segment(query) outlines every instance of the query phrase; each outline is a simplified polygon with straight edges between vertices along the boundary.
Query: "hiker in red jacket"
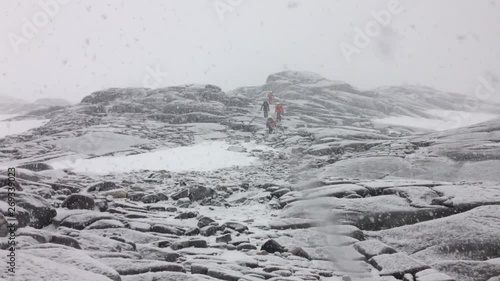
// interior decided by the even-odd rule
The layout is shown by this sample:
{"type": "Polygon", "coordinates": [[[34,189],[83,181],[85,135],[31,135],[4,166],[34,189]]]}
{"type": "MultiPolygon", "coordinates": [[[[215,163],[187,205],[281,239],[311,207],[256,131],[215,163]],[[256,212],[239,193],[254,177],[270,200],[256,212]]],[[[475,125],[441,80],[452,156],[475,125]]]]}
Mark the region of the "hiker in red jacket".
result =
{"type": "Polygon", "coordinates": [[[273,119],[271,115],[269,115],[267,120],[266,125],[269,131],[269,133],[272,133],[273,129],[276,127],[276,123],[273,119]]]}
{"type": "Polygon", "coordinates": [[[277,120],[280,121],[282,120],[282,115],[284,114],[284,110],[282,104],[278,102],[275,106],[275,111],[277,115],[277,120]]]}
{"type": "Polygon", "coordinates": [[[274,100],[273,92],[271,92],[273,91],[269,92],[267,96],[268,100],[269,103],[272,104],[274,100]]]}

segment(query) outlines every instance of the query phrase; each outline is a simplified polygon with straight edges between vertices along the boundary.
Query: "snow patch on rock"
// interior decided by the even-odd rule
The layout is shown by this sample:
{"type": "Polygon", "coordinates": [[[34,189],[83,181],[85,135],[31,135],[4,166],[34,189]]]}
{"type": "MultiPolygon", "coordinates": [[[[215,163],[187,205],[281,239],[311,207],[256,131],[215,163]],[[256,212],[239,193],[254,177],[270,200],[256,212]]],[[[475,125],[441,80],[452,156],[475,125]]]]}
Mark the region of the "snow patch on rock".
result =
{"type": "MultiPolygon", "coordinates": [[[[0,138],[6,137],[6,136],[18,134],[23,133],[32,129],[37,128],[46,124],[50,120],[20,120],[18,121],[0,121],[0,138]]],[[[5,120],[13,116],[9,116],[1,115],[0,120],[5,120]]]]}
{"type": "Polygon", "coordinates": [[[75,161],[57,161],[50,163],[55,169],[72,169],[76,172],[100,174],[119,173],[124,173],[142,170],[165,170],[177,172],[188,171],[213,171],[218,169],[236,166],[247,166],[257,163],[257,158],[240,153],[226,150],[229,145],[224,142],[205,142],[192,146],[180,147],[135,155],[118,157],[101,157],[90,159],[79,159],[75,161]]]}
{"type": "Polygon", "coordinates": [[[465,127],[491,120],[497,117],[496,115],[487,113],[440,110],[430,110],[426,112],[436,117],[432,119],[428,118],[422,118],[406,116],[395,116],[372,120],[373,122],[391,125],[397,125],[413,127],[422,128],[438,131],[443,131],[465,127]]]}

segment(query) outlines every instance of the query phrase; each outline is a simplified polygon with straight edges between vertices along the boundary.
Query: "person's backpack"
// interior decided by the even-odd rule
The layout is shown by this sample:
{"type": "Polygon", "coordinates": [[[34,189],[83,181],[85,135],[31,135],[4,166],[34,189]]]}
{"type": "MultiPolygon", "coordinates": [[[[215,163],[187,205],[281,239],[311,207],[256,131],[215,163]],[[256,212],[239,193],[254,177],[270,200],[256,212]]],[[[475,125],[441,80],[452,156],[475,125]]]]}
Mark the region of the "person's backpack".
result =
{"type": "Polygon", "coordinates": [[[276,127],[276,125],[275,121],[271,118],[270,117],[267,121],[267,126],[272,128],[276,127]]]}

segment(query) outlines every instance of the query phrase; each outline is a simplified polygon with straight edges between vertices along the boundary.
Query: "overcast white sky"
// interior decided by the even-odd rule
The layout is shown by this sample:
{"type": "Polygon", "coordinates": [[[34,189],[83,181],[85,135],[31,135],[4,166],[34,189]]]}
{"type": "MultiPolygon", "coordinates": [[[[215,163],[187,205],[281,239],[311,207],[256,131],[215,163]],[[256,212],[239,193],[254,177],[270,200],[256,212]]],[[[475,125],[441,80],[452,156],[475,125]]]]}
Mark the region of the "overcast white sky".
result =
{"type": "Polygon", "coordinates": [[[194,83],[211,83],[228,90],[241,86],[264,84],[268,74],[288,69],[313,71],[333,80],[344,80],[362,89],[406,83],[428,85],[442,90],[472,94],[481,75],[497,87],[495,98],[500,101],[500,0],[399,0],[405,11],[392,17],[392,22],[348,63],[339,48],[342,41],[353,45],[356,26],[362,29],[373,19],[371,12],[386,9],[390,0],[142,0],[66,0],[48,24],[39,28],[36,35],[20,44],[16,54],[8,36],[23,36],[24,18],[33,23],[33,16],[44,12],[38,3],[56,0],[0,0],[0,95],[15,96],[31,100],[48,97],[62,97],[75,103],[91,92],[110,87],[142,86],[148,77],[148,68],[158,69],[169,76],[160,80],[160,86],[194,83]],[[217,3],[236,3],[232,11],[225,12],[222,19],[213,5],[217,3]]]}

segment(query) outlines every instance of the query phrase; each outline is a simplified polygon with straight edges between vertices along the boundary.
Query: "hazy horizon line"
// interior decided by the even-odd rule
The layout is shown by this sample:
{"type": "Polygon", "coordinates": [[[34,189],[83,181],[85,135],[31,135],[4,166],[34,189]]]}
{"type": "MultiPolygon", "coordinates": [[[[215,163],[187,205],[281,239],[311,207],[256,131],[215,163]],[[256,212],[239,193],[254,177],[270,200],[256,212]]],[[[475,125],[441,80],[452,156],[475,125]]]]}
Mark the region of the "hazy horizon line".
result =
{"type": "MultiPolygon", "coordinates": [[[[217,84],[207,83],[195,83],[184,83],[176,84],[154,88],[150,88],[142,86],[136,86],[116,87],[112,86],[99,89],[90,92],[81,96],[78,100],[74,99],[68,99],[64,97],[56,96],[48,96],[32,99],[20,98],[7,94],[0,93],[0,98],[9,98],[27,102],[35,102],[40,100],[53,99],[60,99],[68,102],[72,104],[76,104],[80,103],[82,99],[94,93],[111,89],[149,89],[153,90],[188,85],[213,85],[219,87],[225,93],[231,92],[241,88],[256,87],[261,87],[267,84],[266,83],[258,85],[245,85],[230,89],[225,89],[217,84]]],[[[465,92],[456,92],[442,89],[425,84],[419,83],[403,82],[399,84],[385,85],[382,84],[376,87],[359,87],[350,82],[342,80],[333,79],[326,77],[319,73],[305,70],[297,71],[299,70],[285,70],[283,71],[277,72],[269,74],[270,75],[285,72],[307,72],[317,74],[329,81],[345,83],[351,86],[355,89],[365,92],[374,91],[381,88],[390,87],[412,87],[427,88],[437,92],[452,94],[470,96],[465,92]]]]}

